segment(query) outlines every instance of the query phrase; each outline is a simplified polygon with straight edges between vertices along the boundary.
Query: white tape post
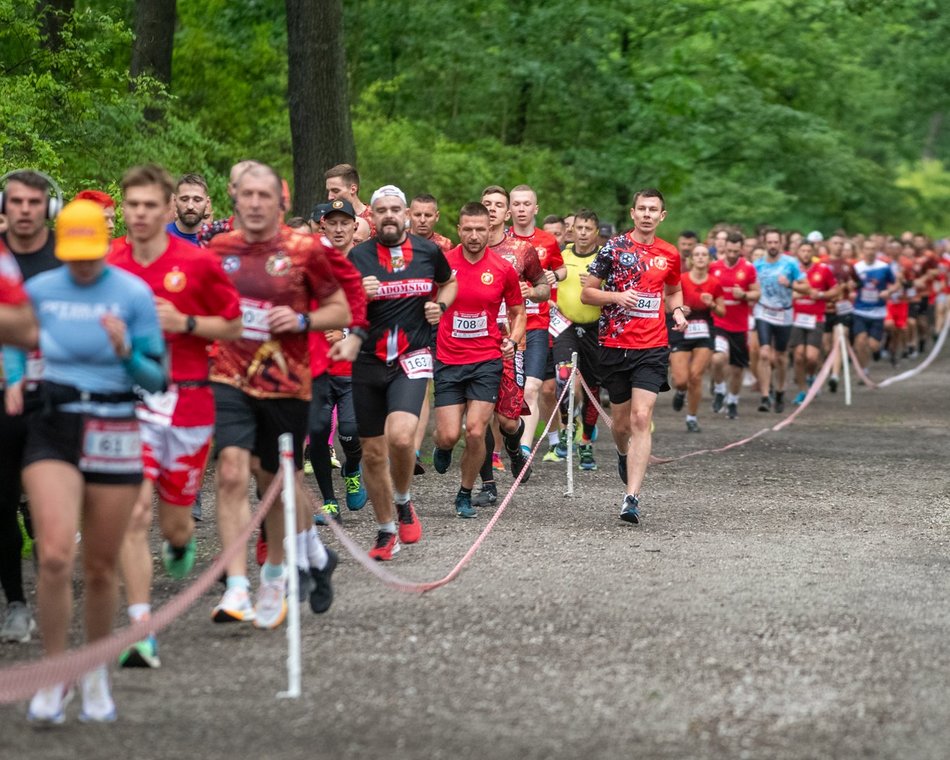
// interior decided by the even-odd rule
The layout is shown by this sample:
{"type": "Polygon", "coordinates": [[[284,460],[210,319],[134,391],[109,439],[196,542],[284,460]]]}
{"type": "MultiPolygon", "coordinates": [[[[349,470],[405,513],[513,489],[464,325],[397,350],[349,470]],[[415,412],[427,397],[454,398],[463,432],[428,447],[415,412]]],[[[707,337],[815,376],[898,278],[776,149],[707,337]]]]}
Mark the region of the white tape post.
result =
{"type": "Polygon", "coordinates": [[[840,347],[840,352],[842,363],[842,371],[843,377],[845,402],[846,406],[850,406],[852,402],[851,394],[850,367],[850,358],[848,352],[848,343],[846,327],[842,324],[836,325],[837,337],[840,347]]]}
{"type": "Polygon", "coordinates": [[[299,585],[297,565],[296,484],[293,450],[294,443],[292,434],[286,433],[279,436],[279,445],[282,482],[282,496],[284,515],[284,534],[285,561],[288,578],[288,623],[287,627],[288,649],[287,665],[288,677],[288,686],[287,691],[277,693],[277,698],[290,698],[295,699],[301,697],[301,647],[299,585]]]}
{"type": "Polygon", "coordinates": [[[574,482],[573,459],[575,428],[575,377],[579,370],[578,365],[578,352],[572,352],[571,371],[567,380],[568,386],[568,420],[566,432],[567,442],[567,490],[564,495],[569,498],[574,498],[574,482]]]}

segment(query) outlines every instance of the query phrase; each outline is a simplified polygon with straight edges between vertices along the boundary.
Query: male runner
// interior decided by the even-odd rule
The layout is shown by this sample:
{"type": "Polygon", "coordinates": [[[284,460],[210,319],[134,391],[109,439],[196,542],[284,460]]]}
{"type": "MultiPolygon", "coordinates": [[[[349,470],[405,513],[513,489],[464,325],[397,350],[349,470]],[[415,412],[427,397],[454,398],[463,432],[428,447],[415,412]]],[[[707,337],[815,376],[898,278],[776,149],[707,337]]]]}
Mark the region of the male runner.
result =
{"type": "Polygon", "coordinates": [[[744,369],[750,366],[748,332],[750,305],[758,300],[760,293],[755,267],[740,255],[744,243],[741,233],[733,232],[728,235],[720,258],[710,264],[710,274],[718,280],[724,291],[725,314],[721,316],[713,315],[714,335],[714,353],[712,361],[714,387],[713,412],[719,412],[725,403],[728,419],[736,419],[744,369]]]}
{"type": "Polygon", "coordinates": [[[669,349],[665,313],[669,309],[674,322],[673,330],[683,332],[687,327],[680,284],[680,254],[674,246],[656,237],[656,229],[666,216],[664,198],[658,189],[642,189],[634,195],[630,214],[634,224],[633,230],[608,241],[592,263],[581,296],[582,302],[602,308],[599,325],[600,363],[604,386],[608,391],[611,404],[612,429],[618,453],[618,471],[627,488],[620,512],[620,519],[633,524],[640,522],[639,493],[650,457],[652,416],[658,393],[668,390],[669,349]]]}
{"type": "MultiPolygon", "coordinates": [[[[241,333],[241,315],[238,294],[215,256],[167,232],[165,222],[172,204],[173,178],[161,167],[148,165],[129,169],[122,179],[123,213],[128,235],[113,241],[107,263],[133,273],[152,288],[169,358],[171,384],[166,392],[147,395],[137,411],[143,451],[144,479],[121,547],[120,562],[131,622],[150,618],[152,567],[148,533],[152,523],[152,498],[157,491],[159,524],[164,539],[162,558],[166,571],[172,578],[183,579],[194,565],[196,549],[191,509],[201,485],[214,431],[214,399],[208,379],[208,349],[213,341],[238,339],[241,333]]],[[[150,636],[121,653],[120,662],[123,667],[158,667],[160,663],[155,636],[150,636]]]]}
{"type": "MultiPolygon", "coordinates": [[[[279,470],[278,437],[285,432],[293,435],[295,469],[301,470],[311,391],[307,332],[348,326],[352,317],[346,298],[317,240],[280,225],[283,211],[280,177],[271,167],[254,163],[237,178],[235,208],[241,229],[215,237],[210,244],[240,294],[243,328],[241,340],[221,344],[212,364],[211,376],[217,421],[215,430],[218,525],[222,546],[230,546],[250,518],[248,495],[252,454],[260,460],[260,470],[255,473],[260,490],[265,491],[279,470]]],[[[277,503],[266,515],[267,553],[255,606],[250,605],[245,552],[239,552],[227,565],[227,590],[212,614],[216,622],[252,620],[258,628],[274,628],[281,624],[286,614],[282,510],[277,503]]],[[[325,610],[332,595],[329,577],[336,565],[335,555],[323,545],[311,521],[310,505],[298,494],[297,507],[298,575],[310,575],[310,605],[315,612],[325,610]]]]}
{"type": "Polygon", "coordinates": [[[338,164],[325,172],[325,186],[329,202],[338,199],[347,200],[354,207],[357,217],[365,219],[370,227],[371,233],[375,235],[375,231],[371,209],[359,199],[360,179],[359,174],[355,167],[349,164],[338,164]]]}
{"type": "Polygon", "coordinates": [[[445,254],[455,246],[451,240],[436,232],[434,228],[440,217],[437,199],[430,194],[425,193],[416,196],[412,201],[409,209],[410,225],[410,232],[414,235],[434,242],[445,254]]]}
{"type": "Polygon", "coordinates": [[[804,402],[805,397],[817,371],[821,354],[826,304],[835,300],[841,291],[833,272],[825,263],[814,259],[814,245],[806,241],[800,244],[796,253],[810,289],[808,293],[796,295],[793,301],[793,318],[790,345],[793,355],[795,381],[798,391],[793,403],[799,405],[804,402]]]}
{"type": "Polygon", "coordinates": [[[518,274],[512,265],[488,247],[490,224],[489,212],[482,203],[467,203],[460,211],[458,227],[461,244],[445,255],[458,282],[458,294],[439,324],[435,370],[435,445],[432,461],[437,472],[445,474],[451,462],[452,450],[461,435],[463,415],[465,419],[465,448],[461,463],[461,485],[455,500],[456,514],[463,518],[475,518],[476,511],[472,504],[472,489],[477,475],[485,459],[487,430],[498,398],[502,374],[502,360],[513,361],[517,342],[523,334],[525,321],[524,304],[518,274]],[[503,337],[498,327],[498,313],[503,302],[506,306],[510,334],[503,337]]]}
{"type": "Polygon", "coordinates": [[[167,225],[167,232],[180,238],[197,245],[200,231],[210,207],[207,182],[200,174],[188,173],[180,177],[176,186],[174,198],[175,219],[167,225]]]}
{"type": "Polygon", "coordinates": [[[414,439],[428,380],[432,378],[431,326],[437,324],[456,296],[457,286],[447,259],[437,245],[408,233],[407,203],[403,192],[391,184],[375,190],[370,203],[377,236],[351,250],[349,259],[362,275],[367,298],[368,335],[353,366],[353,397],[363,453],[363,480],[379,526],[376,542],[369,555],[380,561],[391,560],[402,544],[416,543],[421,537],[421,527],[411,501],[410,487],[415,463],[414,439]]]}
{"type": "Polygon", "coordinates": [[[862,244],[861,260],[855,263],[853,268],[856,279],[857,290],[852,323],[855,354],[866,374],[869,370],[872,355],[879,350],[884,333],[884,323],[887,300],[902,287],[895,273],[894,265],[888,263],[879,257],[877,247],[873,240],[869,239],[862,244]]]}

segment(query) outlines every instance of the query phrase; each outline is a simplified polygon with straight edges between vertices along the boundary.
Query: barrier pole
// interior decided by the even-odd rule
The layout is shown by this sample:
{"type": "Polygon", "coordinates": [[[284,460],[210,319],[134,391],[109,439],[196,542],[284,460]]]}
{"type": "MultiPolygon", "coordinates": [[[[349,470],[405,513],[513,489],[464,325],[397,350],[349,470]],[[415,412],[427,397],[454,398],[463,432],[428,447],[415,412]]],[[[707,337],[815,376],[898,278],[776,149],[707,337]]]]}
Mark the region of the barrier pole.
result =
{"type": "Polygon", "coordinates": [[[575,426],[575,383],[578,364],[578,353],[573,351],[571,362],[572,367],[567,381],[569,385],[568,400],[567,447],[567,489],[564,495],[569,498],[574,498],[574,480],[573,461],[575,426]]]}
{"type": "Polygon", "coordinates": [[[301,694],[301,654],[300,609],[298,591],[299,580],[297,570],[296,482],[293,454],[293,437],[289,432],[279,436],[279,445],[282,479],[282,497],[284,513],[284,528],[285,538],[284,545],[288,579],[288,623],[287,627],[288,649],[287,665],[288,677],[288,686],[287,691],[277,693],[277,698],[299,698],[301,694]]]}
{"type": "Polygon", "coordinates": [[[850,358],[848,352],[848,345],[845,328],[844,324],[838,324],[836,327],[837,335],[841,351],[845,401],[846,406],[850,406],[852,402],[851,395],[850,368],[850,358]]]}

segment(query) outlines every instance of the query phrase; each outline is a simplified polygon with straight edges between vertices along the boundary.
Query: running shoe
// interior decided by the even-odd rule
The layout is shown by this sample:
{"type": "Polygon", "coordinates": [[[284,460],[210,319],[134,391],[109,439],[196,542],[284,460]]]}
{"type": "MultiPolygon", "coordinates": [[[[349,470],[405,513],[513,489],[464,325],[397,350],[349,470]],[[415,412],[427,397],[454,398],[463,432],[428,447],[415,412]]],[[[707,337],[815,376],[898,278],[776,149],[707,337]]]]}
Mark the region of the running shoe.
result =
{"type": "Polygon", "coordinates": [[[639,524],[640,520],[640,515],[638,507],[639,503],[637,497],[629,494],[625,496],[620,515],[620,519],[631,524],[639,524]]]}
{"type": "MultiPolygon", "coordinates": [[[[725,400],[725,394],[717,392],[714,396],[712,403],[712,413],[718,413],[722,410],[725,400]]],[[[674,400],[674,409],[676,409],[675,404],[674,400]]],[[[682,403],[679,407],[682,408],[682,403]]]]}
{"type": "Polygon", "coordinates": [[[775,413],[780,413],[784,412],[785,405],[784,400],[784,391],[780,392],[776,392],[775,395],[774,409],[775,413]]]}
{"type": "Polygon", "coordinates": [[[399,542],[402,544],[412,544],[418,542],[422,536],[422,532],[421,525],[415,512],[411,501],[404,504],[395,504],[398,516],[398,530],[399,542]]]}
{"type": "Polygon", "coordinates": [[[472,499],[473,506],[480,507],[484,507],[494,505],[497,500],[497,485],[493,484],[483,484],[480,491],[472,499]]]}
{"type": "Polygon", "coordinates": [[[593,447],[591,443],[583,443],[578,446],[578,450],[580,463],[580,469],[586,471],[596,471],[597,467],[593,451],[593,447]]]}
{"type": "Polygon", "coordinates": [[[314,582],[309,567],[303,568],[298,565],[296,569],[298,578],[298,591],[297,596],[300,603],[306,601],[313,590],[314,582]]]}
{"type": "Polygon", "coordinates": [[[561,457],[557,452],[557,445],[551,445],[542,458],[542,462],[562,462],[567,457],[561,457]]]}
{"type": "MultiPolygon", "coordinates": [[[[672,407],[674,411],[678,412],[682,410],[685,402],[686,396],[685,391],[677,390],[674,394],[672,401],[672,407]]],[[[722,403],[720,399],[719,409],[714,408],[716,405],[714,400],[713,409],[714,413],[722,409],[722,403]]],[[[723,394],[716,394],[718,399],[723,394]]]]}
{"type": "Polygon", "coordinates": [[[567,430],[561,430],[558,434],[558,442],[555,446],[555,452],[560,459],[562,460],[567,458],[568,453],[567,430]]]}
{"type": "Polygon", "coordinates": [[[327,546],[328,561],[326,566],[321,570],[311,567],[309,571],[312,579],[309,597],[310,608],[316,615],[325,612],[331,607],[333,599],[333,591],[331,583],[331,577],[338,564],[338,554],[327,546]]]}
{"type": "Polygon", "coordinates": [[[506,469],[502,460],[499,452],[492,452],[492,468],[494,472],[499,473],[504,473],[506,469]]]}
{"type": "Polygon", "coordinates": [[[594,425],[590,438],[591,442],[596,442],[598,438],[598,429],[597,425],[594,425]]]}
{"type": "Polygon", "coordinates": [[[734,402],[727,404],[727,417],[732,420],[737,419],[738,415],[738,407],[737,403],[734,402]]]}
{"type": "Polygon", "coordinates": [[[414,471],[414,475],[424,475],[426,471],[419,456],[417,451],[415,460],[414,471]]]}
{"type": "Polygon", "coordinates": [[[312,476],[314,475],[314,471],[311,459],[305,455],[304,460],[304,464],[303,468],[304,474],[312,476]]]}
{"type": "Polygon", "coordinates": [[[621,480],[625,485],[627,482],[628,475],[627,468],[627,455],[618,453],[618,472],[621,480]]]}
{"type": "Polygon", "coordinates": [[[192,507],[192,517],[195,522],[202,522],[203,520],[202,506],[201,495],[200,490],[196,495],[195,501],[192,507]]]}
{"type": "Polygon", "coordinates": [[[467,519],[474,518],[477,516],[477,512],[473,506],[471,496],[458,493],[455,499],[455,509],[458,516],[467,519]]]}
{"type": "Polygon", "coordinates": [[[335,499],[328,499],[324,501],[323,509],[323,513],[331,518],[338,523],[342,522],[338,501],[335,499]]]}
{"type": "Polygon", "coordinates": [[[365,506],[367,499],[367,493],[362,481],[361,467],[351,474],[343,476],[346,492],[346,504],[348,509],[352,511],[357,511],[361,509],[365,506]]]}
{"type": "Polygon", "coordinates": [[[55,684],[55,685],[38,690],[31,700],[28,710],[27,719],[30,723],[53,725],[59,725],[65,722],[66,708],[74,695],[73,688],[67,688],[65,684],[55,684]]]}
{"type": "Polygon", "coordinates": [[[829,391],[832,393],[836,393],[838,388],[839,380],[838,376],[834,375],[831,375],[828,382],[829,391]]]}
{"type": "Polygon", "coordinates": [[[280,626],[286,616],[288,608],[286,597],[286,578],[282,575],[278,580],[265,580],[262,576],[257,593],[254,609],[254,626],[258,628],[272,630],[280,626]]]}
{"type": "Polygon", "coordinates": [[[437,446],[433,450],[433,465],[437,473],[443,474],[447,472],[451,464],[453,451],[452,449],[442,449],[437,446]]]}
{"type": "Polygon", "coordinates": [[[214,609],[212,615],[212,620],[217,623],[240,622],[252,621],[256,615],[247,590],[239,588],[230,588],[225,591],[220,602],[214,609]]]}
{"type": "Polygon", "coordinates": [[[762,396],[758,408],[758,412],[769,412],[771,409],[771,399],[767,396],[762,396]]]}
{"type": "Polygon", "coordinates": [[[805,391],[798,392],[793,401],[793,404],[797,406],[802,404],[804,402],[806,395],[805,391]]]}
{"type": "Polygon", "coordinates": [[[380,530],[377,535],[374,547],[369,551],[368,555],[373,559],[380,561],[391,561],[400,549],[399,541],[396,533],[392,533],[380,530]]]}
{"type": "Polygon", "coordinates": [[[330,461],[332,469],[341,469],[341,462],[337,457],[335,452],[335,448],[331,445],[329,447],[330,461]]]}
{"type": "Polygon", "coordinates": [[[697,420],[686,420],[686,429],[688,433],[700,433],[701,431],[697,420]]]}
{"type": "Polygon", "coordinates": [[[196,540],[193,535],[184,547],[172,547],[168,541],[163,542],[162,551],[163,564],[167,574],[171,577],[179,580],[188,576],[194,566],[196,558],[196,540]]]}
{"type": "Polygon", "coordinates": [[[120,654],[118,662],[120,667],[127,668],[146,668],[157,669],[162,665],[159,657],[157,641],[154,635],[150,635],[142,640],[137,642],[120,654]]]}
{"type": "Polygon", "coordinates": [[[108,672],[105,666],[101,666],[85,674],[81,678],[82,709],[79,715],[79,721],[86,723],[101,723],[114,722],[117,717],[115,706],[111,694],[108,672]]]}
{"type": "Polygon", "coordinates": [[[7,613],[0,631],[0,640],[8,642],[23,643],[28,643],[36,628],[36,624],[30,609],[24,602],[16,601],[10,603],[7,608],[7,613]]]}
{"type": "Polygon", "coordinates": [[[516,454],[509,454],[511,464],[512,476],[516,478],[524,471],[524,476],[521,482],[526,483],[530,478],[532,470],[527,465],[527,455],[522,447],[516,454]]]}

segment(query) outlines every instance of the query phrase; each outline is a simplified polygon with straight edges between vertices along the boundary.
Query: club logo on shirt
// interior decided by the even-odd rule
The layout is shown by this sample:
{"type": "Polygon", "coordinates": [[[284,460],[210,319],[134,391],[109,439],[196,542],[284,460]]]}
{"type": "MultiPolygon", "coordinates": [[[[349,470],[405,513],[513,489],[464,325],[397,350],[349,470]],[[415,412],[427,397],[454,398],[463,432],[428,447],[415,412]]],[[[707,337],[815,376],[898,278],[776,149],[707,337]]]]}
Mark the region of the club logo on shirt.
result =
{"type": "Polygon", "coordinates": [[[746,277],[745,272],[743,271],[739,271],[736,275],[736,279],[740,281],[743,281],[746,277]]]}
{"type": "Polygon", "coordinates": [[[665,270],[668,266],[668,262],[666,258],[659,256],[655,256],[652,261],[653,266],[657,269],[661,270],[665,270]]]}
{"type": "Polygon", "coordinates": [[[621,265],[626,267],[630,267],[634,265],[636,261],[636,257],[632,253],[626,252],[620,255],[619,260],[621,265]]]}
{"type": "Polygon", "coordinates": [[[491,285],[494,279],[493,275],[489,270],[481,274],[481,280],[482,284],[486,285],[491,285]]]}
{"type": "Polygon", "coordinates": [[[179,293],[185,288],[187,281],[187,276],[176,267],[176,268],[166,274],[163,281],[164,288],[171,293],[179,293]]]}
{"type": "Polygon", "coordinates": [[[281,277],[288,275],[292,267],[292,261],[290,257],[286,255],[283,251],[280,251],[268,259],[265,265],[265,270],[270,276],[281,277]]]}
{"type": "Polygon", "coordinates": [[[236,256],[226,256],[222,262],[222,267],[224,271],[230,274],[239,270],[241,265],[240,257],[236,256]]]}

